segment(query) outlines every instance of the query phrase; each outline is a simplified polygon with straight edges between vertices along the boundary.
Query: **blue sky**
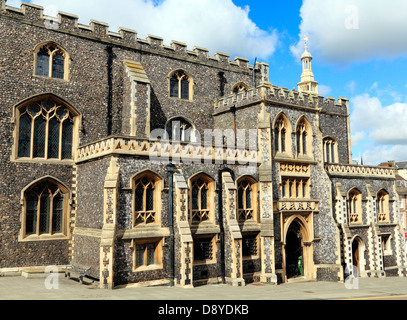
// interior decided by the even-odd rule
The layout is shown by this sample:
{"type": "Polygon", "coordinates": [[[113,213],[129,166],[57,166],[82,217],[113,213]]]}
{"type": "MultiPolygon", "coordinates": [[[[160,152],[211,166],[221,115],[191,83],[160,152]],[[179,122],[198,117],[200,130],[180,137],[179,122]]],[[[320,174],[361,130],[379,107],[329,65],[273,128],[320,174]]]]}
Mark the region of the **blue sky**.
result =
{"type": "MultiPolygon", "coordinates": [[[[184,41],[191,50],[194,46],[207,47],[212,55],[217,51],[229,54],[232,61],[235,56],[247,58],[253,63],[255,57],[270,65],[270,83],[292,90],[300,80],[301,68],[299,58],[303,50],[303,38],[305,34],[310,38],[309,49],[313,56],[313,72],[320,85],[320,94],[336,98],[343,97],[350,99],[353,159],[358,160],[362,158],[365,165],[374,165],[391,160],[402,161],[407,159],[407,79],[404,75],[407,69],[407,42],[405,32],[407,28],[407,0],[293,0],[287,1],[265,0],[115,0],[113,5],[111,0],[31,0],[30,2],[43,6],[46,14],[55,15],[58,10],[76,14],[80,23],[88,25],[90,19],[108,22],[111,31],[117,31],[120,26],[136,30],[141,39],[150,34],[162,37],[167,45],[172,40],[184,41]]],[[[20,0],[8,0],[7,5],[20,7],[20,0]]]]}

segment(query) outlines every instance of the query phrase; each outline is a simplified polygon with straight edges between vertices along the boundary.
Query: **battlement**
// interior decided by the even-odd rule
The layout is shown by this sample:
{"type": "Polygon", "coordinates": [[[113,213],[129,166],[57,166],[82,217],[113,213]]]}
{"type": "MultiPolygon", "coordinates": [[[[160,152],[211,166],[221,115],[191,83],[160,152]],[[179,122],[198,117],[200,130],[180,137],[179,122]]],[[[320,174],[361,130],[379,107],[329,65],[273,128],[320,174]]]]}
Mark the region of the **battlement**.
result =
{"type": "Polygon", "coordinates": [[[94,20],[90,20],[89,25],[80,24],[76,15],[59,11],[56,17],[44,15],[44,7],[22,1],[20,9],[6,5],[6,0],[0,0],[0,15],[21,20],[28,20],[30,24],[74,35],[91,38],[92,39],[135,48],[139,50],[154,51],[164,54],[168,54],[185,58],[204,63],[217,64],[221,67],[231,67],[241,71],[243,70],[252,71],[254,67],[249,64],[249,60],[237,56],[232,62],[229,55],[216,51],[213,57],[209,56],[209,50],[195,45],[192,51],[187,49],[187,44],[173,40],[170,45],[164,45],[163,38],[152,35],[147,35],[146,39],[139,39],[137,36],[137,31],[121,27],[117,32],[110,31],[107,23],[94,20]]]}
{"type": "Polygon", "coordinates": [[[289,91],[288,89],[276,86],[269,83],[263,83],[255,88],[251,88],[246,91],[242,91],[237,94],[232,94],[217,100],[214,107],[216,113],[227,111],[232,107],[238,107],[257,102],[260,100],[268,102],[315,109],[319,111],[348,115],[348,99],[341,97],[336,100],[332,97],[328,97],[324,100],[324,96],[311,93],[301,92],[294,90],[289,91]]]}

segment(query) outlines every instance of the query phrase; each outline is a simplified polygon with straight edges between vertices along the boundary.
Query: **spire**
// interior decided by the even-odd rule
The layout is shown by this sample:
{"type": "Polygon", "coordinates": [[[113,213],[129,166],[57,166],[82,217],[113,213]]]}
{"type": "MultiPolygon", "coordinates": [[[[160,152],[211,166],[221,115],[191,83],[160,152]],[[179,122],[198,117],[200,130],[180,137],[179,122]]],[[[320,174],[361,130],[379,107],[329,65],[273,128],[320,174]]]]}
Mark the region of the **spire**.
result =
{"type": "Polygon", "coordinates": [[[301,77],[301,81],[298,85],[298,90],[301,92],[313,93],[318,94],[318,84],[319,83],[314,80],[314,75],[312,71],[312,66],[311,62],[313,58],[309,51],[308,50],[308,42],[309,40],[307,36],[304,37],[305,49],[303,54],[301,57],[302,63],[302,67],[303,69],[301,77]]]}

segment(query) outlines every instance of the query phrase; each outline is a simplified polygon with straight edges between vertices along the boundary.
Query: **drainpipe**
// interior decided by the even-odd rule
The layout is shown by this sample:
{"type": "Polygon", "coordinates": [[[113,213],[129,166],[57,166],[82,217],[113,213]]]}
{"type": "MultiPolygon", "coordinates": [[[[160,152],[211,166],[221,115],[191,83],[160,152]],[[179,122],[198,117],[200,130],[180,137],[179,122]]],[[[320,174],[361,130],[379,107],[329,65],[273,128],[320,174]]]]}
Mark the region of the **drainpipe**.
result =
{"type": "Polygon", "coordinates": [[[111,45],[107,45],[105,49],[107,53],[107,74],[108,82],[107,111],[107,136],[110,136],[112,133],[112,70],[113,52],[113,48],[111,45]]]}
{"type": "Polygon", "coordinates": [[[170,258],[170,264],[169,262],[170,270],[170,286],[172,287],[174,286],[175,270],[175,265],[174,234],[173,210],[173,182],[174,166],[171,162],[167,167],[169,181],[168,204],[169,209],[168,213],[168,217],[170,232],[170,248],[169,246],[170,254],[169,252],[170,258]]]}
{"type": "Polygon", "coordinates": [[[236,105],[233,105],[230,109],[231,112],[233,117],[233,130],[235,137],[235,144],[236,142],[236,132],[237,134],[236,129],[236,105]]]}

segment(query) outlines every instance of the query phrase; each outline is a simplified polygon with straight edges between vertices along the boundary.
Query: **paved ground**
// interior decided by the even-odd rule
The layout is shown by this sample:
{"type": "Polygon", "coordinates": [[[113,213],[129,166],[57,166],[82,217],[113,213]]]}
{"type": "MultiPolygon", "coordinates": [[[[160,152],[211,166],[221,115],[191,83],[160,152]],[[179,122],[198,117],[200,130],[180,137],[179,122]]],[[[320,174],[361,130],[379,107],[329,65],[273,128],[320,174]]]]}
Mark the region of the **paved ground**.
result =
{"type": "Polygon", "coordinates": [[[45,279],[29,279],[22,277],[0,277],[0,300],[135,300],[176,301],[188,300],[201,301],[221,300],[230,301],[269,300],[333,300],[354,299],[407,300],[407,278],[359,279],[358,287],[354,284],[353,289],[349,289],[344,283],[313,282],[290,283],[277,286],[256,284],[243,287],[232,287],[228,285],[210,285],[189,289],[165,287],[129,287],[112,290],[103,290],[94,285],[81,285],[76,281],[67,279],[62,276],[54,284],[58,289],[47,289],[48,284],[45,279]]]}

